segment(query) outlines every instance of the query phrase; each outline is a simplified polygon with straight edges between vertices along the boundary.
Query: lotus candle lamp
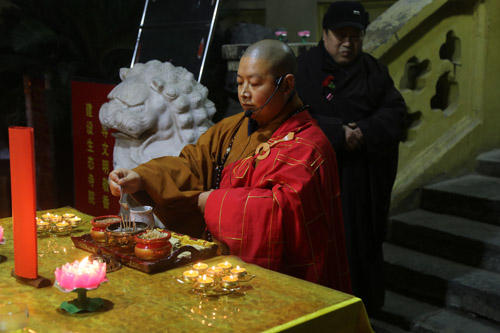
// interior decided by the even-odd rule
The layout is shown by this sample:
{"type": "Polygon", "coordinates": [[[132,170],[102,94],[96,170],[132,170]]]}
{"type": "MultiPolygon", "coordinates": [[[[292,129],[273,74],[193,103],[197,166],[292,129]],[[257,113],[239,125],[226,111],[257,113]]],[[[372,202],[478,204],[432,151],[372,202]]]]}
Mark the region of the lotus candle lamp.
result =
{"type": "Polygon", "coordinates": [[[0,244],[4,244],[5,243],[5,239],[3,238],[3,234],[4,230],[2,226],[0,226],[0,244]]]}
{"type": "Polygon", "coordinates": [[[88,298],[86,294],[88,290],[96,290],[102,283],[107,282],[106,273],[106,263],[95,261],[90,262],[86,256],[81,262],[77,261],[73,262],[72,264],[68,263],[56,269],[55,273],[56,283],[53,285],[63,292],[77,292],[78,298],[70,302],[63,302],[60,306],[61,309],[71,313],[77,313],[83,311],[95,311],[105,302],[100,298],[88,298]]]}

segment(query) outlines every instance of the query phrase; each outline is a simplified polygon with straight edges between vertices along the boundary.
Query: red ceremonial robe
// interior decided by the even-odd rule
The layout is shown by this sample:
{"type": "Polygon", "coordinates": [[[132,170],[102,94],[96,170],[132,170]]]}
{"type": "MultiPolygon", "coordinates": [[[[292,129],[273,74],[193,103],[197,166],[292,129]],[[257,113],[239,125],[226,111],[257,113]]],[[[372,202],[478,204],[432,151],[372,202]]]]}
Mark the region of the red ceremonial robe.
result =
{"type": "Polygon", "coordinates": [[[267,142],[268,146],[255,155],[237,161],[226,166],[223,171],[220,189],[213,191],[208,198],[204,214],[207,227],[215,238],[229,245],[231,254],[241,257],[244,261],[346,292],[351,292],[350,278],[346,254],[340,196],[335,154],[327,138],[306,110],[288,119],[278,128],[267,142]]]}

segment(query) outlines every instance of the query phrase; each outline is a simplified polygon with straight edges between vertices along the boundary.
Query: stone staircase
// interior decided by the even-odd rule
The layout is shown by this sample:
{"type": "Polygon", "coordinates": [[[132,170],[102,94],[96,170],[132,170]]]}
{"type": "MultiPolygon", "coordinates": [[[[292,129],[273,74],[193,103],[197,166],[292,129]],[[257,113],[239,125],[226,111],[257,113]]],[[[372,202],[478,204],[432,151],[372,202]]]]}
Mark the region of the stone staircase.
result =
{"type": "Polygon", "coordinates": [[[385,304],[380,313],[375,316],[373,326],[377,332],[500,332],[500,149],[480,155],[477,159],[476,173],[430,185],[422,188],[421,208],[413,211],[391,217],[390,229],[384,249],[387,291],[385,304]]]}

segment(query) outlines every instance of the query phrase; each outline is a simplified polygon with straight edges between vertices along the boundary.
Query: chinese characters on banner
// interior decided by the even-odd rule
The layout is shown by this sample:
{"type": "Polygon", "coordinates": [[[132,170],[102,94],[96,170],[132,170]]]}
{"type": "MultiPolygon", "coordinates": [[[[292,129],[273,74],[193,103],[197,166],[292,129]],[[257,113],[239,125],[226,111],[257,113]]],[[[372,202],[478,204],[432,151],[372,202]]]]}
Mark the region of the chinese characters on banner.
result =
{"type": "Polygon", "coordinates": [[[83,213],[95,216],[118,214],[119,210],[118,198],[113,197],[109,190],[108,181],[109,172],[113,170],[113,157],[114,139],[110,132],[102,128],[99,118],[99,112],[101,105],[108,101],[107,96],[115,85],[81,81],[72,81],[72,100],[73,130],[75,193],[75,208],[83,213]]]}

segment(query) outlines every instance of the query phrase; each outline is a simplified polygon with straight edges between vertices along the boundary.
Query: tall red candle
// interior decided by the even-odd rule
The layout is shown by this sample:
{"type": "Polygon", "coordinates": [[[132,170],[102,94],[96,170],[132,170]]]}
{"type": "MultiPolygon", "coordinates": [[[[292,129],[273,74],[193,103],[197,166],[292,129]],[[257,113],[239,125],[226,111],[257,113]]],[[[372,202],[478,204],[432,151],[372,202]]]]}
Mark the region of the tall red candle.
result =
{"type": "Polygon", "coordinates": [[[15,274],[20,277],[31,279],[35,279],[38,277],[37,264],[37,243],[36,220],[36,191],[35,174],[34,151],[34,132],[32,127],[9,127],[10,168],[11,178],[12,209],[13,225],[14,247],[15,274]]]}

